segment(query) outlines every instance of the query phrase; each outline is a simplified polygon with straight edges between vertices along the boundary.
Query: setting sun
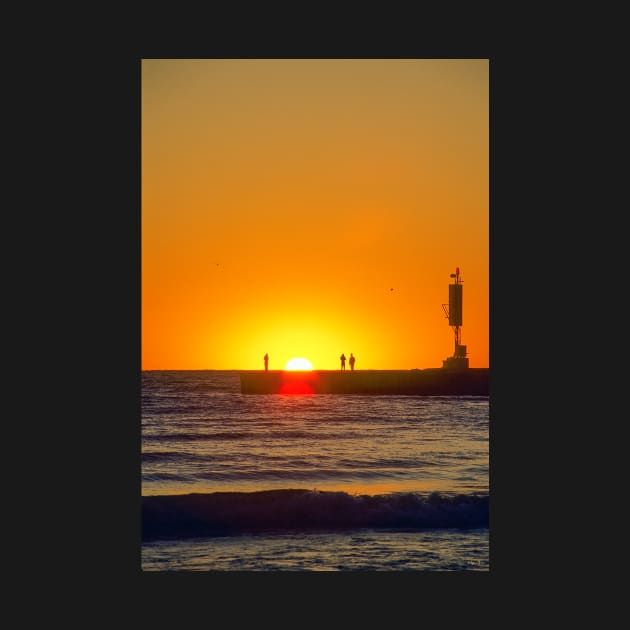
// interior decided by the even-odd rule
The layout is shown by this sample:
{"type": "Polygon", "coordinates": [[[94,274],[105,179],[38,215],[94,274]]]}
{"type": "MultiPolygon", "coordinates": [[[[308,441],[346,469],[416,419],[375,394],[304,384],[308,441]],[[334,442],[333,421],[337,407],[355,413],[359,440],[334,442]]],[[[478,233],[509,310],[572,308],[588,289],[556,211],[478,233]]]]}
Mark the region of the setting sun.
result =
{"type": "Polygon", "coordinates": [[[308,360],[304,358],[292,358],[286,363],[285,370],[290,371],[309,371],[313,370],[312,363],[308,360]]]}

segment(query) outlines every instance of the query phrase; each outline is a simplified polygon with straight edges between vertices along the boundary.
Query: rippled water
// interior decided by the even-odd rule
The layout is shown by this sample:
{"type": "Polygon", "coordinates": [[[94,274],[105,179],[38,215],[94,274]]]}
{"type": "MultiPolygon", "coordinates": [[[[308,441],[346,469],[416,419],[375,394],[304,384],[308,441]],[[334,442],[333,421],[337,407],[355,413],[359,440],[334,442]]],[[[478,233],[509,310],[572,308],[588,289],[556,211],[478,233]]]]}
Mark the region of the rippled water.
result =
{"type": "Polygon", "coordinates": [[[238,372],[143,372],[142,421],[142,490],[144,495],[229,490],[247,491],[275,488],[297,487],[376,492],[402,490],[465,492],[488,492],[488,399],[483,397],[434,397],[335,395],[241,395],[238,372]]]}
{"type": "Polygon", "coordinates": [[[483,571],[489,569],[487,529],[461,531],[444,530],[412,532],[368,531],[349,533],[330,532],[306,535],[300,532],[253,536],[249,535],[193,540],[185,542],[159,541],[143,545],[144,570],[237,571],[389,571],[446,570],[450,571],[471,570],[483,571]]]}
{"type": "MultiPolygon", "coordinates": [[[[142,373],[142,496],[229,492],[243,493],[301,488],[317,492],[341,491],[354,497],[437,492],[445,496],[487,496],[489,488],[488,397],[361,396],[357,395],[241,395],[238,372],[200,371],[152,371],[142,373]]],[[[488,528],[465,528],[469,513],[463,515],[461,528],[404,530],[409,514],[402,514],[399,527],[321,532],[307,530],[308,521],[302,520],[297,531],[252,532],[238,531],[238,535],[198,536],[143,541],[142,569],[146,570],[425,570],[488,569],[488,528]]],[[[253,517],[252,526],[270,509],[268,504],[253,517]]],[[[322,511],[335,504],[323,494],[322,511]]],[[[352,518],[363,519],[361,503],[352,518]]]]}

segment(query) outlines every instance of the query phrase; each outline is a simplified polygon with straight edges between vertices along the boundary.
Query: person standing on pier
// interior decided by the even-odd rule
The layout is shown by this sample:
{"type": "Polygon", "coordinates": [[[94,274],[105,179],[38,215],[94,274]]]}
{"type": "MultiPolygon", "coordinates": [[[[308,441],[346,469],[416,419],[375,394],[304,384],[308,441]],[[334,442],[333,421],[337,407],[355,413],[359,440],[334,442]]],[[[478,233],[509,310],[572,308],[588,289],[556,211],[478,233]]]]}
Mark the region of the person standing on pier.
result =
{"type": "Polygon", "coordinates": [[[341,367],[341,371],[345,371],[345,365],[346,359],[345,354],[342,353],[341,357],[340,355],[341,367]]]}
{"type": "Polygon", "coordinates": [[[350,354],[349,363],[351,371],[354,371],[354,367],[356,359],[355,358],[352,353],[350,354]]]}
{"type": "Polygon", "coordinates": [[[269,359],[268,354],[267,352],[264,356],[264,361],[265,371],[268,371],[268,365],[269,359]]]}

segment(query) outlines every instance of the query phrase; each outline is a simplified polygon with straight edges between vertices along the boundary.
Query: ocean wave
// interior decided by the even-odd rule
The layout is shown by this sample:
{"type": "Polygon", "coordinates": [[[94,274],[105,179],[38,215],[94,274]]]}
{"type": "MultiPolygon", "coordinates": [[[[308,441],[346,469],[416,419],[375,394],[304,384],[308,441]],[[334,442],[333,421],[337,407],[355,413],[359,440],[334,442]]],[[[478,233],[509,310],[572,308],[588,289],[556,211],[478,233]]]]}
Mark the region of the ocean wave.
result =
{"type": "Polygon", "coordinates": [[[358,432],[335,432],[325,433],[321,432],[315,433],[306,431],[278,429],[264,435],[259,431],[241,431],[193,432],[182,431],[178,432],[149,433],[148,429],[143,432],[142,440],[147,441],[186,441],[237,440],[259,441],[263,440],[274,441],[285,439],[306,440],[310,441],[319,440],[335,440],[352,438],[362,435],[358,432]]]}
{"type": "Polygon", "coordinates": [[[252,492],[220,492],[214,493],[142,497],[142,540],[228,535],[247,532],[285,530],[345,530],[367,528],[405,529],[447,528],[474,529],[489,527],[489,497],[485,495],[447,495],[434,492],[428,495],[416,493],[398,493],[375,495],[351,495],[344,492],[336,492],[299,489],[283,489],[252,492]]]}
{"type": "Polygon", "coordinates": [[[225,440],[238,440],[251,438],[253,434],[246,432],[222,431],[212,433],[182,432],[175,432],[148,434],[143,435],[143,440],[148,441],[183,441],[181,442],[198,441],[225,440]]]}
{"type": "MultiPolygon", "coordinates": [[[[207,454],[201,454],[177,451],[151,451],[147,452],[142,452],[141,457],[142,464],[149,463],[172,463],[176,464],[193,463],[207,464],[209,459],[207,454]]],[[[218,457],[214,457],[212,460],[217,461],[218,457]]]]}

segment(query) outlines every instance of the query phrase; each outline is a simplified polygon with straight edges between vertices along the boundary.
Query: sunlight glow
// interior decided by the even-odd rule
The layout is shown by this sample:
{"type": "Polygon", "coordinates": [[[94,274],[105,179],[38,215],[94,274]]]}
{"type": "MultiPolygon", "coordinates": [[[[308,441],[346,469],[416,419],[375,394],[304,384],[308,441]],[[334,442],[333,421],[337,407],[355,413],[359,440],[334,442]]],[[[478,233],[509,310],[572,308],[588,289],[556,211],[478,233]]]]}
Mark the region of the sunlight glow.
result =
{"type": "Polygon", "coordinates": [[[290,371],[309,371],[313,370],[312,363],[308,360],[304,358],[292,358],[286,363],[285,370],[290,371]]]}

